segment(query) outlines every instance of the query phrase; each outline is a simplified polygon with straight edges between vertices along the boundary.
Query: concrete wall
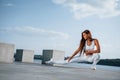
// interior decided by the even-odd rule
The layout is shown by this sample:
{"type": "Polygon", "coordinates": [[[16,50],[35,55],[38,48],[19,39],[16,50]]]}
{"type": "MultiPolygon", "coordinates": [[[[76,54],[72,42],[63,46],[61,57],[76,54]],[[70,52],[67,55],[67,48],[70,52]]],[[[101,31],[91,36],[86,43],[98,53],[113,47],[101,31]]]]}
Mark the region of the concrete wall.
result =
{"type": "Polygon", "coordinates": [[[64,61],[64,57],[65,53],[64,51],[56,50],[43,50],[43,55],[42,64],[45,64],[45,61],[48,61],[52,59],[54,63],[55,62],[60,61],[64,61]]]}
{"type": "Polygon", "coordinates": [[[12,63],[14,60],[14,46],[15,48],[14,44],[2,43],[0,43],[0,62],[12,63]]]}
{"type": "Polygon", "coordinates": [[[26,50],[22,49],[18,49],[16,50],[15,61],[28,62],[33,63],[34,59],[34,51],[32,50],[26,50]]]}

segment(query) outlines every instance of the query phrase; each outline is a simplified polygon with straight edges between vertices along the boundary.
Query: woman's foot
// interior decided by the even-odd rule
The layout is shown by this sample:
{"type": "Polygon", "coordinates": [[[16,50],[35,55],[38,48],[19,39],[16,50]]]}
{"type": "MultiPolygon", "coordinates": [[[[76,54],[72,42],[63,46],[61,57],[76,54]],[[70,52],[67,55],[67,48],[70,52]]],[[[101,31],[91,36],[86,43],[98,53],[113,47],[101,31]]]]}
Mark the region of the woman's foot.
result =
{"type": "Polygon", "coordinates": [[[95,66],[91,66],[92,71],[93,70],[96,70],[96,67],[95,66]]]}

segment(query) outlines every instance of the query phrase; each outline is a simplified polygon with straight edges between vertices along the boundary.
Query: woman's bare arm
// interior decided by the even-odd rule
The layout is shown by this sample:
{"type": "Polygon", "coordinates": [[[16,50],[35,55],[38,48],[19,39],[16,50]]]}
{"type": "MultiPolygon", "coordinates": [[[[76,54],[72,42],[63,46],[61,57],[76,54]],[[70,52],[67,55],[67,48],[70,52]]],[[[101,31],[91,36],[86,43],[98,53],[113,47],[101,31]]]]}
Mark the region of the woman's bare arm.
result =
{"type": "Polygon", "coordinates": [[[80,52],[80,47],[78,47],[78,49],[73,53],[71,57],[68,58],[68,63],[77,53],[78,55],[79,50],[80,52]]]}

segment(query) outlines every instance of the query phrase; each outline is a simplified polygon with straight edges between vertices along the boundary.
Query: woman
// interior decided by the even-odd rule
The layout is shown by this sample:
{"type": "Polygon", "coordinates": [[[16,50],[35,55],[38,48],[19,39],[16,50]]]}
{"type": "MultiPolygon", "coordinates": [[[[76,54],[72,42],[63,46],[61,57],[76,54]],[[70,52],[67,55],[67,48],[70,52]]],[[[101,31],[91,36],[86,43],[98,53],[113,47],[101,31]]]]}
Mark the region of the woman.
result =
{"type": "Polygon", "coordinates": [[[91,69],[95,70],[96,69],[96,65],[100,59],[100,54],[99,56],[100,51],[100,47],[99,43],[97,39],[93,39],[90,31],[88,30],[86,30],[82,32],[82,38],[80,42],[80,44],[78,48],[72,55],[72,56],[67,59],[69,63],[70,62],[83,62],[84,61],[93,62],[91,68],[91,69]],[[80,51],[80,57],[74,58],[73,57],[77,54],[79,53],[80,51]],[[95,48],[96,46],[96,50],[95,48]]]}
{"type": "Polygon", "coordinates": [[[80,44],[78,48],[72,55],[73,56],[71,56],[66,60],[68,61],[62,62],[53,62],[52,58],[50,61],[46,61],[46,63],[54,64],[55,63],[64,63],[62,64],[66,63],[64,64],[71,62],[85,62],[83,61],[87,62],[85,61],[89,62],[93,62],[92,67],[91,65],[91,69],[95,70],[96,68],[96,64],[99,62],[100,58],[100,54],[99,56],[100,51],[100,47],[99,43],[97,39],[93,39],[90,31],[88,30],[86,30],[82,32],[82,38],[80,42],[80,44]],[[79,53],[80,51],[80,57],[74,57],[75,55],[79,53]],[[96,50],[95,48],[96,46],[96,50]]]}

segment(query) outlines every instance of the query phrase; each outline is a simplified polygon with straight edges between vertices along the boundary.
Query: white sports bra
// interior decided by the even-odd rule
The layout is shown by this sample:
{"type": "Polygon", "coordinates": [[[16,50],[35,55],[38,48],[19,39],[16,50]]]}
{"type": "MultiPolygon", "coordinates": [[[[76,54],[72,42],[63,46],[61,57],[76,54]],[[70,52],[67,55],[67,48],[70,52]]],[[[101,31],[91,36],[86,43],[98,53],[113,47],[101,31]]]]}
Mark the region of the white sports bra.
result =
{"type": "Polygon", "coordinates": [[[95,46],[94,41],[94,39],[89,47],[87,44],[87,42],[85,42],[85,50],[94,50],[95,46]]]}

